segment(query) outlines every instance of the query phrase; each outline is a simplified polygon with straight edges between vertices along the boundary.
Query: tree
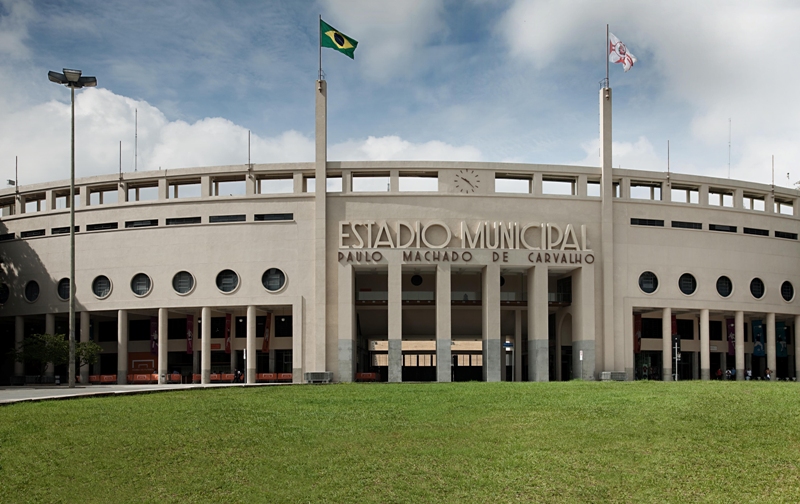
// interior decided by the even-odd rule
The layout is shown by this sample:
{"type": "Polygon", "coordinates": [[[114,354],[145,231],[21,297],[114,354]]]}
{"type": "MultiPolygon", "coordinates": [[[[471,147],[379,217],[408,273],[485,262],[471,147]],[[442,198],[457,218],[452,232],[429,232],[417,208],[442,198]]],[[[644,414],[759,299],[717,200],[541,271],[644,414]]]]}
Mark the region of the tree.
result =
{"type": "MultiPolygon", "coordinates": [[[[52,335],[48,334],[34,334],[25,338],[18,349],[11,351],[16,361],[24,363],[37,371],[39,376],[44,375],[47,366],[50,362],[55,366],[67,364],[69,360],[69,342],[63,334],[52,335]]],[[[80,366],[93,364],[97,362],[102,348],[97,343],[90,341],[76,343],[76,358],[80,366]]]]}

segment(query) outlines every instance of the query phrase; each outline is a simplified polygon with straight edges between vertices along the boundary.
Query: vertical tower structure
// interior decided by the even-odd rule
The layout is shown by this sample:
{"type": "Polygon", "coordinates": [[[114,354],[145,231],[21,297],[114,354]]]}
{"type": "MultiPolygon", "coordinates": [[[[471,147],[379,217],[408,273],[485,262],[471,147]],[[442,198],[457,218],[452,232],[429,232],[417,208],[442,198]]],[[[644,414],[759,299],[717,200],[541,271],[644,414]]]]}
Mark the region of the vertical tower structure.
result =
{"type": "Polygon", "coordinates": [[[304,345],[306,352],[304,359],[296,358],[293,371],[295,382],[302,380],[302,368],[309,372],[326,372],[326,300],[327,279],[326,256],[326,226],[327,216],[326,212],[327,158],[327,85],[325,80],[319,79],[316,83],[315,118],[315,187],[314,256],[315,260],[314,283],[314,294],[313,339],[310,345],[304,345]]]}
{"type": "Polygon", "coordinates": [[[613,222],[613,204],[614,192],[612,168],[612,89],[606,84],[600,91],[599,95],[600,117],[600,140],[602,200],[601,217],[602,274],[603,297],[601,337],[602,341],[603,369],[610,371],[623,371],[623,348],[615,348],[615,336],[614,275],[614,245],[613,222]]]}

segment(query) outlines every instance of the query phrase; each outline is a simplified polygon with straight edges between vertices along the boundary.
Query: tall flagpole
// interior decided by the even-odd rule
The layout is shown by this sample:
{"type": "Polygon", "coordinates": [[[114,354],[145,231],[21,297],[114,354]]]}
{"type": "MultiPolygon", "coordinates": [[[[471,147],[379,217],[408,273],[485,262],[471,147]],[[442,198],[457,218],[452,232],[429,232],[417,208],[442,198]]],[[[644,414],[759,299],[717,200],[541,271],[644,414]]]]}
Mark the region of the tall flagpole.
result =
{"type": "Polygon", "coordinates": [[[606,30],[606,42],[604,51],[605,55],[606,73],[606,87],[610,87],[609,76],[609,26],[607,23],[606,30]]]}
{"type": "Polygon", "coordinates": [[[322,48],[321,43],[321,13],[319,16],[318,40],[319,42],[318,47],[319,45],[319,67],[318,80],[322,80],[322,74],[321,57],[322,53],[321,48],[322,48]]]}

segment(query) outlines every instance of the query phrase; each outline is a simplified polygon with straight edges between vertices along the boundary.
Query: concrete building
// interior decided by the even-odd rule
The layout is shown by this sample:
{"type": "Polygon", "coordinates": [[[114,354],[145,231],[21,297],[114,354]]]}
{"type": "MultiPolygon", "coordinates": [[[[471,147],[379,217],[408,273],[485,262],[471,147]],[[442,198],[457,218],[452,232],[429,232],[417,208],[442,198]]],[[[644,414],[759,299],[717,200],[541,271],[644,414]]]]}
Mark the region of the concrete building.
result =
{"type": "MultiPolygon", "coordinates": [[[[449,162],[333,162],[326,159],[326,82],[315,84],[317,107],[316,160],[312,163],[211,167],[132,173],[78,179],[76,290],[80,340],[94,339],[105,349],[99,365],[80,371],[83,383],[92,375],[115,375],[122,384],[131,372],[148,369],[163,377],[173,371],[208,383],[216,373],[245,368],[248,382],[262,373],[291,373],[292,381],[350,381],[373,373],[387,381],[630,379],[638,377],[704,379],[733,368],[739,380],[749,367],[757,377],[768,367],[780,378],[797,376],[800,305],[793,290],[800,281],[800,191],[727,179],[611,168],[611,89],[600,89],[601,167],[449,162]],[[679,334],[681,360],[673,360],[673,334],[679,334]]],[[[0,283],[0,344],[5,354],[29,333],[67,333],[69,254],[68,180],[0,190],[0,283]]],[[[6,381],[26,375],[24,367],[6,356],[0,375],[6,381]]]]}

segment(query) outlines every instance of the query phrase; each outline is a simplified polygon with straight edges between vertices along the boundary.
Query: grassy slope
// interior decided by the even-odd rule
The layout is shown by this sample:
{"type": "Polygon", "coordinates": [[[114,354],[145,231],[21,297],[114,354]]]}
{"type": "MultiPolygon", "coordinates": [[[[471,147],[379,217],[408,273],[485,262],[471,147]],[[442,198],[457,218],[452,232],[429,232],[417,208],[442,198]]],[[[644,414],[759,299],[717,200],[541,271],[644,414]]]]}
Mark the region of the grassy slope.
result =
{"type": "Polygon", "coordinates": [[[20,404],[0,408],[0,502],[120,502],[133,501],[234,502],[442,502],[617,501],[800,502],[800,389],[796,383],[652,382],[622,383],[538,383],[385,384],[220,389],[20,404]]]}

